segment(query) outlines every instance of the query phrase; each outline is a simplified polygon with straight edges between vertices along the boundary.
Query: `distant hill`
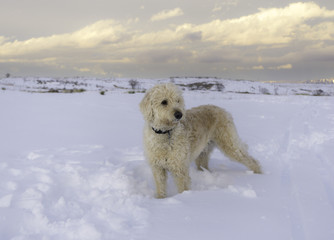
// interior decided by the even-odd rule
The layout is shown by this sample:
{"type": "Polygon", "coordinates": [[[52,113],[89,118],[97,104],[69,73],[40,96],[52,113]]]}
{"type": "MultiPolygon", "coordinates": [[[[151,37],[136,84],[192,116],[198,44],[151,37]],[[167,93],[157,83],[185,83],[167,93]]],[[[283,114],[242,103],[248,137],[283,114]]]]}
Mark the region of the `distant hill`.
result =
{"type": "Polygon", "coordinates": [[[302,83],[260,82],[255,81],[237,80],[223,79],[207,77],[189,77],[185,78],[179,77],[175,77],[160,79],[143,79],[121,78],[107,78],[103,79],[93,78],[58,78],[24,77],[10,77],[0,79],[0,92],[8,90],[13,91],[18,91],[44,93],[80,93],[88,91],[90,92],[95,91],[99,92],[103,95],[109,93],[142,93],[156,84],[161,83],[173,82],[180,87],[184,91],[213,92],[227,93],[250,94],[279,95],[300,95],[323,96],[334,96],[333,79],[325,79],[310,81],[302,83]]]}
{"type": "Polygon", "coordinates": [[[305,82],[305,83],[320,84],[334,84],[334,78],[323,78],[325,79],[311,80],[305,82]]]}

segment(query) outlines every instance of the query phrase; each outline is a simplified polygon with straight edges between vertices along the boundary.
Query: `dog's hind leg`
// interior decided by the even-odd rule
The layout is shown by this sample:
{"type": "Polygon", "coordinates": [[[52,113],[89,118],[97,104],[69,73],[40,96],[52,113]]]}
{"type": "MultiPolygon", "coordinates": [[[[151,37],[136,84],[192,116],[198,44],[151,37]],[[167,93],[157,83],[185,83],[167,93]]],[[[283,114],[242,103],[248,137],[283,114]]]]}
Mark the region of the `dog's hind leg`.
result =
{"type": "Polygon", "coordinates": [[[214,144],[213,142],[209,142],[207,146],[205,148],[197,158],[195,162],[196,162],[197,169],[200,171],[203,171],[203,168],[207,170],[209,170],[208,166],[209,158],[211,153],[214,148],[214,144]]]}
{"type": "Polygon", "coordinates": [[[155,182],[156,188],[156,198],[165,198],[166,196],[167,177],[167,172],[166,170],[162,168],[157,166],[153,166],[152,169],[153,174],[155,182]]]}
{"type": "Polygon", "coordinates": [[[220,150],[224,152],[230,159],[238,162],[243,164],[255,173],[262,173],[260,164],[251,156],[249,154],[247,150],[247,145],[243,143],[239,137],[231,116],[225,111],[223,119],[217,123],[213,138],[214,141],[220,150]]]}

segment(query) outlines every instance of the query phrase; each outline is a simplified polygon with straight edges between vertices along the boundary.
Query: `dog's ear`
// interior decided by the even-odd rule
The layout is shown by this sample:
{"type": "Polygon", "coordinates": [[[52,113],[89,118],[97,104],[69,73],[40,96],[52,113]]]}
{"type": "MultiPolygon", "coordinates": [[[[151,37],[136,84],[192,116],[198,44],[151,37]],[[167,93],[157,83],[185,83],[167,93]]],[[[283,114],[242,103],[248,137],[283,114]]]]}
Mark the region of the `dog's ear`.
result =
{"type": "Polygon", "coordinates": [[[145,95],[141,102],[140,103],[140,109],[146,121],[150,122],[154,120],[154,117],[152,104],[151,99],[152,91],[149,90],[145,95]]]}

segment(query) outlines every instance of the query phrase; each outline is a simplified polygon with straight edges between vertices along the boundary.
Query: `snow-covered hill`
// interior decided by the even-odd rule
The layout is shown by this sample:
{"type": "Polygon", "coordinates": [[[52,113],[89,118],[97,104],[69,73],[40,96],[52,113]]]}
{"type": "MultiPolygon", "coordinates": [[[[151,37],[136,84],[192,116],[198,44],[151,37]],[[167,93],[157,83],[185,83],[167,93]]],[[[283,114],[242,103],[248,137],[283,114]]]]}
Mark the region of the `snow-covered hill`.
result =
{"type": "Polygon", "coordinates": [[[29,92],[71,93],[75,92],[92,91],[98,91],[104,94],[108,92],[142,92],[151,87],[156,83],[173,82],[187,91],[216,91],[228,93],[253,94],[280,95],[305,95],[330,96],[334,96],[334,84],[316,83],[299,84],[283,83],[266,83],[241,80],[231,80],[212,78],[179,78],[155,79],[107,79],[85,78],[46,78],[29,77],[25,78],[6,78],[0,79],[0,88],[3,90],[17,90],[29,92]]]}
{"type": "Polygon", "coordinates": [[[38,83],[36,79],[27,80],[21,79],[0,79],[0,240],[19,239],[87,239],[91,240],[130,239],[160,240],[169,239],[260,239],[267,240],[298,239],[334,240],[334,98],[330,96],[307,96],[320,89],[327,95],[333,95],[333,85],[281,85],[211,79],[173,79],[185,90],[184,97],[188,108],[203,104],[215,104],[228,110],[233,116],[240,136],[249,146],[250,152],[263,165],[264,175],[254,175],[237,163],[232,163],[218,151],[214,151],[210,164],[211,172],[198,172],[193,165],[190,170],[192,181],[191,190],[178,195],[171,178],[169,182],[168,199],[154,199],[154,185],[150,169],[143,156],[142,141],[143,120],[137,106],[144,95],[140,92],[156,83],[152,80],[139,80],[134,89],[138,94],[127,94],[132,90],[128,80],[85,80],[71,79],[72,83],[60,83],[64,80],[38,79],[49,83],[38,83]],[[79,94],[32,94],[29,92],[70,89],[86,89],[79,94]],[[257,93],[253,94],[238,94],[238,92],[257,93]],[[103,96],[99,93],[108,90],[103,96]],[[223,84],[223,88],[215,82],[223,84]]]}

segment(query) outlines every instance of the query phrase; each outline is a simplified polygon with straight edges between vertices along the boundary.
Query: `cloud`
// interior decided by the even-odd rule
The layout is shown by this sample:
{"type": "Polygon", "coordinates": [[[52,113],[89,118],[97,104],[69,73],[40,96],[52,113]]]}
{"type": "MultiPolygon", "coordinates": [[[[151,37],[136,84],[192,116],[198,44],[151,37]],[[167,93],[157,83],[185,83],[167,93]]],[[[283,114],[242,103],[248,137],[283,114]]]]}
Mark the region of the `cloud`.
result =
{"type": "Polygon", "coordinates": [[[0,45],[4,43],[8,40],[6,37],[2,36],[0,36],[0,45]]]}
{"type": "Polygon", "coordinates": [[[222,6],[218,5],[214,5],[216,6],[212,9],[212,12],[217,12],[222,10],[222,6]]]}
{"type": "Polygon", "coordinates": [[[316,41],[333,40],[334,36],[334,22],[323,22],[312,26],[305,24],[304,24],[299,27],[299,32],[298,36],[299,40],[307,39],[308,40],[316,41]]]}
{"type": "Polygon", "coordinates": [[[79,68],[81,67],[73,67],[73,70],[83,73],[91,73],[104,76],[105,75],[107,75],[107,71],[106,73],[101,67],[97,66],[96,66],[92,68],[83,67],[79,68]]]}
{"type": "Polygon", "coordinates": [[[274,68],[275,69],[279,70],[284,69],[292,69],[292,64],[284,64],[286,65],[281,65],[274,68]]]}
{"type": "Polygon", "coordinates": [[[176,9],[168,10],[164,10],[152,16],[150,20],[153,22],[158,21],[160,21],[184,15],[183,10],[179,8],[174,8],[176,9]]]}
{"type": "Polygon", "coordinates": [[[224,8],[225,10],[229,10],[232,7],[234,7],[238,5],[238,0],[225,0],[225,1],[215,5],[213,9],[212,8],[212,12],[216,12],[220,11],[224,8]]]}
{"type": "Polygon", "coordinates": [[[21,58],[13,58],[9,59],[0,59],[0,63],[5,63],[3,62],[12,63],[35,63],[52,65],[52,63],[57,59],[55,58],[39,58],[35,59],[21,58]]]}
{"type": "Polygon", "coordinates": [[[160,64],[174,64],[188,61],[190,60],[188,59],[192,57],[192,53],[190,51],[182,49],[183,48],[169,48],[165,49],[155,49],[144,51],[138,55],[138,63],[144,63],[155,64],[153,63],[160,64]]]}
{"type": "Polygon", "coordinates": [[[237,70],[276,70],[287,69],[291,69],[293,68],[292,64],[284,64],[282,65],[276,66],[272,66],[266,67],[262,65],[252,66],[251,67],[239,66],[236,67],[237,70]]]}
{"type": "MultiPolygon", "coordinates": [[[[191,47],[190,43],[202,43],[206,50],[211,51],[213,47],[217,48],[225,46],[270,46],[287,44],[293,41],[307,41],[334,40],[334,22],[326,21],[329,18],[334,18],[334,12],[320,7],[316,4],[312,2],[307,3],[297,2],[289,5],[283,8],[260,9],[257,13],[238,18],[223,20],[215,20],[207,23],[195,25],[193,24],[184,24],[156,31],[148,31],[138,28],[136,24],[132,21],[127,21],[123,23],[110,19],[96,22],[72,33],[62,34],[36,38],[32,38],[25,41],[10,40],[4,37],[0,37],[0,57],[12,57],[43,52],[47,56],[46,52],[54,53],[60,50],[65,51],[77,51],[84,50],[89,53],[90,48],[97,52],[113,51],[123,58],[131,51],[135,51],[143,48],[153,50],[151,49],[162,47],[191,47]],[[317,20],[315,25],[309,22],[314,19],[317,20]]],[[[176,9],[163,11],[151,17],[151,21],[157,21],[177,16],[182,15],[183,11],[179,8],[174,8],[176,9]]]]}
{"type": "Polygon", "coordinates": [[[184,35],[184,39],[191,42],[200,41],[202,38],[202,32],[200,31],[196,31],[198,32],[193,32],[187,33],[184,35]]]}
{"type": "Polygon", "coordinates": [[[222,45],[237,45],[241,46],[279,44],[285,44],[290,42],[295,39],[311,40],[315,40],[327,38],[333,39],[333,23],[321,23],[314,26],[309,26],[308,21],[317,18],[319,19],[334,18],[334,12],[320,7],[316,4],[312,2],[305,3],[301,2],[297,3],[293,3],[284,8],[259,9],[258,13],[253,14],[233,19],[221,20],[217,20],[197,26],[196,29],[203,32],[203,40],[214,42],[217,42],[222,45]],[[329,34],[325,32],[329,30],[329,34]]]}
{"type": "MultiPolygon", "coordinates": [[[[322,61],[333,62],[334,50],[331,44],[334,39],[334,11],[323,8],[312,2],[307,3],[299,2],[280,8],[259,9],[256,13],[236,18],[223,20],[219,19],[199,24],[193,24],[189,23],[169,26],[158,30],[148,30],[139,24],[142,20],[135,18],[121,22],[111,19],[101,20],[70,33],[34,38],[22,41],[0,35],[0,63],[16,63],[52,66],[56,69],[70,69],[81,73],[106,74],[114,70],[106,71],[105,68],[114,69],[121,69],[130,66],[134,69],[144,66],[155,72],[154,66],[159,64],[167,66],[179,64],[190,72],[195,71],[199,72],[207,66],[217,69],[228,69],[258,72],[254,70],[271,71],[298,68],[297,61],[314,61],[318,59],[322,61]]],[[[151,21],[158,21],[182,15],[183,11],[179,7],[172,10],[165,10],[151,17],[151,21]]]]}
{"type": "Polygon", "coordinates": [[[253,66],[252,69],[255,70],[264,70],[264,66],[260,65],[258,66],[253,66]]]}
{"type": "Polygon", "coordinates": [[[197,41],[201,40],[201,31],[194,31],[194,26],[190,24],[184,24],[174,27],[176,28],[170,28],[158,31],[148,32],[137,32],[132,35],[132,40],[123,44],[132,47],[140,48],[152,48],[161,47],[165,48],[169,46],[173,47],[183,45],[187,42],[192,41],[197,41]]]}
{"type": "Polygon", "coordinates": [[[102,20],[87,26],[79,30],[72,33],[66,34],[54,35],[46,37],[32,38],[25,41],[5,41],[0,42],[0,56],[17,56],[24,55],[36,52],[51,50],[57,48],[92,48],[102,44],[116,44],[120,42],[124,37],[125,39],[127,29],[124,26],[113,20],[102,20]]]}
{"type": "Polygon", "coordinates": [[[84,28],[80,30],[75,32],[69,36],[69,40],[75,44],[79,44],[79,47],[93,47],[99,44],[104,43],[113,44],[118,43],[123,40],[126,34],[127,29],[121,24],[114,20],[105,20],[99,21],[84,28]]]}

